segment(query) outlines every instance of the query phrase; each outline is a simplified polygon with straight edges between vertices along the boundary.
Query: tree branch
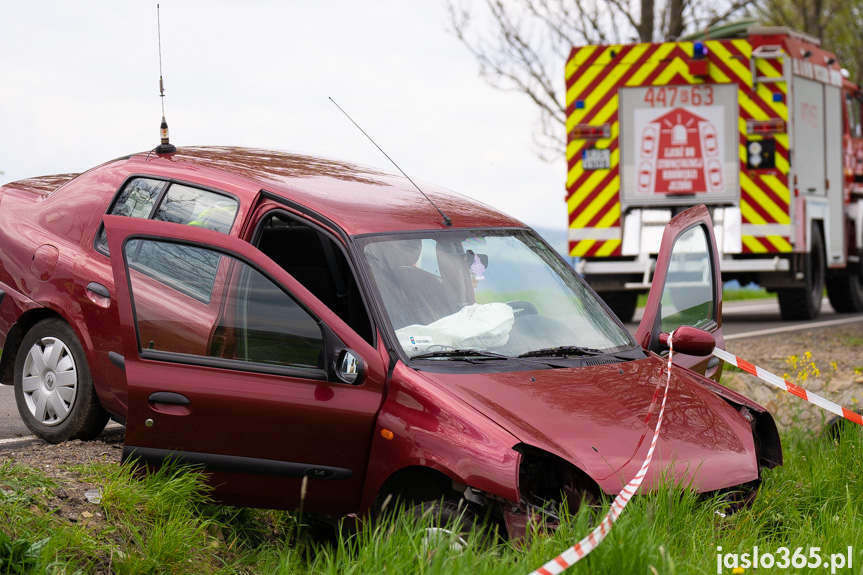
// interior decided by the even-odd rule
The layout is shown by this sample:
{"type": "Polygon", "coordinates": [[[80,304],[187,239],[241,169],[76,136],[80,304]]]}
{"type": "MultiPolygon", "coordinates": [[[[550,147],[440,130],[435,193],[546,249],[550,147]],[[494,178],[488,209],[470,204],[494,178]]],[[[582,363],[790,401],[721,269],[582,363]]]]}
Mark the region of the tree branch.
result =
{"type": "MultiPolygon", "coordinates": [[[[655,37],[679,37],[689,26],[712,25],[751,7],[775,7],[772,13],[806,0],[658,0],[618,0],[468,0],[446,0],[449,23],[452,32],[479,64],[481,74],[494,88],[524,93],[540,112],[533,140],[540,150],[539,155],[546,158],[552,149],[557,157],[565,150],[566,137],[565,132],[566,116],[563,72],[566,59],[573,46],[608,44],[618,41],[628,41],[634,31],[642,41],[651,41],[655,37]],[[640,14],[635,14],[634,7],[641,7],[640,14]]],[[[822,0],[830,15],[843,0],[822,0]]]]}

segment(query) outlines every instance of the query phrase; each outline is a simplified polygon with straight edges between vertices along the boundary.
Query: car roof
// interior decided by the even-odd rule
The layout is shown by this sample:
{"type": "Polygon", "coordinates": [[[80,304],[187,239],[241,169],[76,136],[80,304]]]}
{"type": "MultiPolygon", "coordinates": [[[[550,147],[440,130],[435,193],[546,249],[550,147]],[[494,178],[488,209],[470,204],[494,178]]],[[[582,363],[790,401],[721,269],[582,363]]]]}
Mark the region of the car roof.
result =
{"type": "Polygon", "coordinates": [[[48,175],[24,179],[4,184],[3,188],[7,190],[19,190],[38,194],[44,197],[49,195],[67,183],[80,175],[79,173],[68,173],[64,174],[48,175]]]}
{"type": "MultiPolygon", "coordinates": [[[[414,230],[447,229],[442,217],[431,203],[404,177],[347,162],[278,151],[237,147],[181,147],[176,153],[161,155],[149,152],[128,157],[133,173],[167,175],[178,180],[223,188],[240,196],[241,201],[250,202],[262,190],[302,205],[328,218],[350,235],[414,230]],[[142,162],[147,166],[138,167],[133,165],[142,162]]],[[[419,187],[452,221],[452,228],[505,227],[526,227],[523,223],[486,205],[446,189],[422,182],[419,187]]]]}

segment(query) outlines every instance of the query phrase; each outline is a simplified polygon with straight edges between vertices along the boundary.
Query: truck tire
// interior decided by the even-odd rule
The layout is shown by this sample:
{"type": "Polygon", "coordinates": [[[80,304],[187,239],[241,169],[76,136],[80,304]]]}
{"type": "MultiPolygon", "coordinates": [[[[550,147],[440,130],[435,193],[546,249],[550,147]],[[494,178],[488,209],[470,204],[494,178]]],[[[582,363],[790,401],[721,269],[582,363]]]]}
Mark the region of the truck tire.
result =
{"type": "Polygon", "coordinates": [[[807,320],[817,318],[820,313],[822,303],[825,280],[825,261],[823,240],[819,226],[813,226],[811,234],[811,249],[806,261],[805,278],[805,286],[800,288],[783,289],[777,290],[778,299],[782,320],[807,320]]]}
{"type": "Polygon", "coordinates": [[[96,394],[82,347],[71,327],[61,319],[46,319],[35,324],[23,338],[15,360],[14,389],[18,410],[26,426],[38,437],[50,443],[58,443],[72,439],[93,439],[103,430],[110,416],[102,407],[96,394]]]}
{"type": "Polygon", "coordinates": [[[608,306],[623,323],[631,322],[636,308],[637,303],[638,293],[634,291],[619,291],[615,292],[603,292],[599,294],[608,306]]]}
{"type": "MultiPolygon", "coordinates": [[[[829,300],[835,311],[841,313],[853,313],[863,311],[863,259],[855,263],[849,263],[850,273],[843,275],[832,275],[828,272],[826,283],[829,300]]],[[[863,250],[858,250],[858,257],[863,258],[863,250]]]]}

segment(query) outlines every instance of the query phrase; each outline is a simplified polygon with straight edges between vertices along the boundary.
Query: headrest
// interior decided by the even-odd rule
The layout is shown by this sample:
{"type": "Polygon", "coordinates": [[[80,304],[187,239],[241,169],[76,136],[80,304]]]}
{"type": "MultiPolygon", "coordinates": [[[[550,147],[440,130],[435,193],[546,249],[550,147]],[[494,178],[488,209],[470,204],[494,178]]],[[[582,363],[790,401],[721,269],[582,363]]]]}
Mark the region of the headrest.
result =
{"type": "Polygon", "coordinates": [[[418,261],[422,248],[422,240],[418,239],[399,240],[383,241],[370,244],[365,247],[365,252],[370,261],[379,267],[391,268],[413,266],[418,261]]]}

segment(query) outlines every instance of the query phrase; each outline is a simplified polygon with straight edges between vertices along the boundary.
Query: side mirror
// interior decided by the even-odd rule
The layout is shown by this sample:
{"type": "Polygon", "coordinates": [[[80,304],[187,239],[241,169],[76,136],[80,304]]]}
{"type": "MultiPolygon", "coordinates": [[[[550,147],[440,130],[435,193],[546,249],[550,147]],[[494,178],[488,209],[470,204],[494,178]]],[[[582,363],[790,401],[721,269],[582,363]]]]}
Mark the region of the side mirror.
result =
{"type": "Polygon", "coordinates": [[[335,367],[335,373],[338,380],[344,383],[352,385],[357,385],[361,383],[364,375],[364,362],[351,349],[345,349],[338,354],[335,367]]]}
{"type": "MultiPolygon", "coordinates": [[[[674,330],[673,344],[675,352],[696,356],[706,356],[710,355],[715,347],[715,339],[712,334],[700,329],[689,326],[682,326],[674,330]]],[[[668,348],[668,338],[670,334],[663,332],[659,334],[659,343],[668,348]]]]}

